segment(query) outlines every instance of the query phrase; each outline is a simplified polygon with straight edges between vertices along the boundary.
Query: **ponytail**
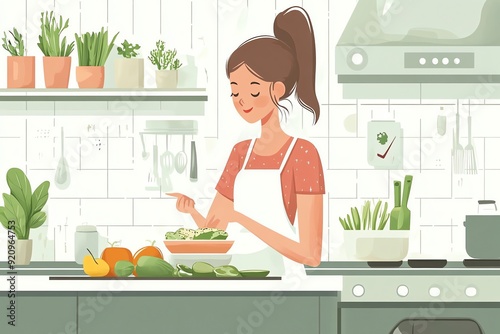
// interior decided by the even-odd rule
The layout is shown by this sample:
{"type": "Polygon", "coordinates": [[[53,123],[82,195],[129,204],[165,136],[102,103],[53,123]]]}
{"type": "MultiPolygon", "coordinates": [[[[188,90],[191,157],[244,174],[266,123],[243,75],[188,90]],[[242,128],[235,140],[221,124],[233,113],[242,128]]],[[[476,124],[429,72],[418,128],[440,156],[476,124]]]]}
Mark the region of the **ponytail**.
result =
{"type": "Polygon", "coordinates": [[[298,77],[295,90],[297,99],[302,107],[313,113],[314,117],[314,124],[318,121],[320,114],[320,109],[315,90],[316,58],[315,41],[313,29],[310,19],[306,11],[300,7],[291,7],[276,16],[274,23],[274,31],[275,37],[283,42],[290,47],[295,56],[298,67],[298,77]]]}

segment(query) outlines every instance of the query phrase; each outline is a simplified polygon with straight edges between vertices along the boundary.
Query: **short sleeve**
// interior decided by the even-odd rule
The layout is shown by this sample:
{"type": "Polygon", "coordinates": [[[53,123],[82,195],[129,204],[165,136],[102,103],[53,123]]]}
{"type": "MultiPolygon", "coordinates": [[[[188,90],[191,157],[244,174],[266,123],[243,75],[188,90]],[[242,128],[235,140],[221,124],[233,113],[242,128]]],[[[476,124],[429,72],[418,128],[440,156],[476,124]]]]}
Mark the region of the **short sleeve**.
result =
{"type": "Polygon", "coordinates": [[[244,141],[236,144],[232,149],[228,159],[221,176],[215,188],[220,194],[234,202],[234,184],[236,176],[241,169],[244,161],[245,155],[251,141],[244,141]]]}
{"type": "Polygon", "coordinates": [[[293,163],[295,194],[325,194],[325,186],[324,175],[321,160],[318,152],[315,146],[309,141],[301,139],[297,141],[290,155],[289,162],[293,163]]]}

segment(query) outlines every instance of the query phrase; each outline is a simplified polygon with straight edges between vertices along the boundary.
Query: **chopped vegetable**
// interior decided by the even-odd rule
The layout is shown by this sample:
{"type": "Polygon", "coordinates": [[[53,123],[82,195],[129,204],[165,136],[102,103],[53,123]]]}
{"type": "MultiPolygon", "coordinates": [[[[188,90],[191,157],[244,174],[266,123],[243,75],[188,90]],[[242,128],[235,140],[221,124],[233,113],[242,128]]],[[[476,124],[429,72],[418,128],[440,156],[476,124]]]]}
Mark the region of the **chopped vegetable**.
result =
{"type": "Polygon", "coordinates": [[[170,231],[165,234],[165,238],[168,240],[226,240],[228,236],[226,231],[214,228],[200,228],[196,230],[185,228],[180,228],[174,232],[170,231]]]}
{"type": "Polygon", "coordinates": [[[271,272],[268,270],[241,270],[240,273],[242,277],[265,277],[271,272]]]}
{"type": "Polygon", "coordinates": [[[223,265],[225,266],[220,266],[216,268],[213,270],[216,275],[216,277],[242,277],[242,276],[236,267],[235,267],[231,265],[223,265]]]}
{"type": "Polygon", "coordinates": [[[214,267],[208,263],[204,262],[195,262],[192,267],[193,272],[193,276],[208,277],[214,277],[215,275],[214,271],[214,267]]]}
{"type": "Polygon", "coordinates": [[[189,267],[189,266],[181,264],[177,264],[177,266],[176,266],[178,269],[183,271],[187,273],[191,273],[192,275],[193,271],[192,268],[189,267]]]}
{"type": "Polygon", "coordinates": [[[126,277],[130,276],[133,272],[135,267],[133,263],[129,261],[126,261],[123,260],[116,262],[114,269],[116,276],[121,277],[126,277]]]}

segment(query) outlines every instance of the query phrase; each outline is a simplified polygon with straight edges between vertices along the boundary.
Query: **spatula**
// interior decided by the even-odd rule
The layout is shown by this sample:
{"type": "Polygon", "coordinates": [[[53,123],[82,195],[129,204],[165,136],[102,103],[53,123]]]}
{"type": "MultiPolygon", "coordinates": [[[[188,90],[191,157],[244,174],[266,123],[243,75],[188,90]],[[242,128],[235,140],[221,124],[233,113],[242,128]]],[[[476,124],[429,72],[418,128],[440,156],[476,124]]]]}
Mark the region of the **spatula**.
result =
{"type": "Polygon", "coordinates": [[[410,223],[411,213],[407,206],[413,178],[410,174],[405,176],[403,191],[402,202],[401,208],[399,213],[398,224],[398,230],[410,230],[410,223]]]}
{"type": "Polygon", "coordinates": [[[401,182],[399,181],[394,181],[394,207],[391,212],[390,215],[390,229],[393,230],[398,230],[398,224],[399,214],[401,207],[401,182]]]}

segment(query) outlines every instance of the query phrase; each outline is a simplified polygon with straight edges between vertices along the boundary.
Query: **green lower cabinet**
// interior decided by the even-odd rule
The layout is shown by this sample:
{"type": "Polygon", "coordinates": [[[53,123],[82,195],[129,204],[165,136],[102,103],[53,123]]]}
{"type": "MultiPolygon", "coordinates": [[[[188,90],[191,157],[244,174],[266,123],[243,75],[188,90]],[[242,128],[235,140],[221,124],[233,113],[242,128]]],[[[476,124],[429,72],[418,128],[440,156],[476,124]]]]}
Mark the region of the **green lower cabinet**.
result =
{"type": "Polygon", "coordinates": [[[76,301],[76,296],[69,295],[65,296],[41,293],[39,292],[27,293],[18,292],[15,299],[10,298],[5,294],[0,295],[0,307],[2,311],[2,320],[0,323],[0,333],[6,334],[77,334],[76,311],[77,306],[76,301]],[[14,299],[15,303],[11,303],[14,299]]]}
{"type": "Polygon", "coordinates": [[[101,295],[94,293],[79,293],[78,302],[78,314],[79,334],[140,333],[241,334],[274,334],[278,333],[299,334],[320,333],[319,309],[320,305],[320,296],[292,296],[281,293],[261,293],[256,296],[227,292],[227,296],[196,295],[176,296],[162,295],[158,293],[145,296],[144,292],[139,292],[135,295],[120,293],[115,295],[103,293],[101,295]]]}

